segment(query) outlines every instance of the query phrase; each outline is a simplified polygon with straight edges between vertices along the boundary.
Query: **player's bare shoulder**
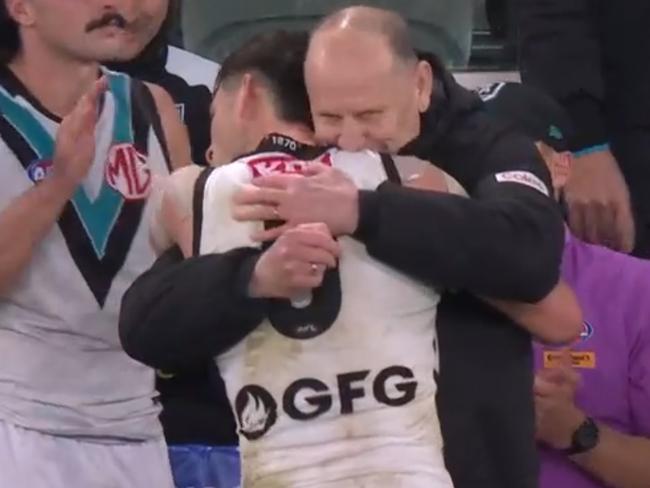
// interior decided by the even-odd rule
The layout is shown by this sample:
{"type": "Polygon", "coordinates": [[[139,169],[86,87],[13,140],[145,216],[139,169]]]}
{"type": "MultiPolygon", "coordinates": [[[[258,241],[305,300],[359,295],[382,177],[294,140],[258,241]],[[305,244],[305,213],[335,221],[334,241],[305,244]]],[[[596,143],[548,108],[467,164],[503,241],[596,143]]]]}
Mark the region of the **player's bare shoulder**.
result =
{"type": "Polygon", "coordinates": [[[171,95],[161,87],[155,84],[145,82],[146,87],[148,88],[154,100],[158,111],[169,152],[171,166],[174,168],[179,168],[191,163],[191,151],[189,137],[186,126],[181,120],[171,95]]]}
{"type": "Polygon", "coordinates": [[[394,161],[404,185],[406,187],[424,190],[455,194],[467,197],[467,193],[457,180],[433,164],[413,156],[395,156],[394,161]]]}
{"type": "Polygon", "coordinates": [[[204,168],[196,165],[190,165],[175,170],[171,175],[160,178],[156,185],[156,190],[152,196],[154,208],[150,225],[150,232],[152,244],[157,252],[161,253],[173,245],[179,245],[187,257],[191,251],[191,244],[194,188],[197,180],[204,168]]]}

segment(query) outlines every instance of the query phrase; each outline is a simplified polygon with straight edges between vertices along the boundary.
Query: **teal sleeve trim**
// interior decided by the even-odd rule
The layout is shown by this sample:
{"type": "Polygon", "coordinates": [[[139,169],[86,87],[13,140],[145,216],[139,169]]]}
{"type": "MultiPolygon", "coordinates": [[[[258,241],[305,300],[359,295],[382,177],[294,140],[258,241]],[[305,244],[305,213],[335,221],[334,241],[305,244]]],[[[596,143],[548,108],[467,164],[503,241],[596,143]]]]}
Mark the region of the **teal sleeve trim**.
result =
{"type": "Polygon", "coordinates": [[[609,143],[603,143],[605,144],[600,144],[588,147],[580,150],[573,153],[574,157],[580,157],[589,155],[595,153],[605,151],[609,151],[610,147],[609,143]]]}

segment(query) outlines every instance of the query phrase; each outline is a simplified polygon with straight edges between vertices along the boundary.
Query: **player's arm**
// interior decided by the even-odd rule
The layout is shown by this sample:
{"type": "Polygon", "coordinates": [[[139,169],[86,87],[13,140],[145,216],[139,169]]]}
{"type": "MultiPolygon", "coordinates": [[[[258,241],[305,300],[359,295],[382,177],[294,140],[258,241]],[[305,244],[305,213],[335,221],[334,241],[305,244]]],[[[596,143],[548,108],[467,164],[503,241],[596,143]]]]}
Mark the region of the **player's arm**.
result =
{"type": "MultiPolygon", "coordinates": [[[[106,81],[102,78],[92,85],[90,91],[81,98],[74,109],[62,122],[57,134],[51,173],[39,183],[21,195],[10,201],[6,207],[0,211],[0,294],[6,294],[29,263],[36,248],[52,228],[66,205],[85,176],[92,162],[95,148],[95,129],[99,97],[107,89],[106,81]]],[[[0,161],[14,157],[0,140],[0,161]]]]}
{"type": "MultiPolygon", "coordinates": [[[[210,358],[227,350],[248,335],[267,315],[268,298],[289,298],[321,285],[326,268],[336,266],[338,246],[323,224],[309,224],[289,230],[263,252],[249,237],[251,226],[223,215],[223,211],[229,213],[233,182],[237,185],[239,168],[234,165],[217,169],[207,180],[203,189],[203,216],[193,215],[190,221],[201,231],[192,232],[194,250],[200,249],[205,255],[183,259],[183,254],[177,246],[163,254],[153,268],[135,281],[123,298],[119,324],[120,338],[126,352],[135,359],[156,368],[172,370],[210,358]]],[[[191,169],[185,168],[175,173],[175,180],[185,180],[191,169]]],[[[183,189],[189,186],[183,181],[183,189]]]]}
{"type": "Polygon", "coordinates": [[[582,311],[572,290],[566,283],[560,281],[546,297],[535,303],[530,303],[499,300],[481,297],[482,300],[490,304],[502,312],[512,320],[530,332],[533,337],[542,342],[553,344],[565,344],[574,340],[579,336],[583,322],[582,311]]]}
{"type": "MultiPolygon", "coordinates": [[[[582,313],[576,297],[568,285],[560,281],[546,297],[535,303],[529,303],[492,299],[485,297],[479,297],[502,312],[512,320],[526,329],[538,340],[550,343],[565,343],[574,339],[579,335],[582,323],[582,313]]],[[[405,185],[417,189],[462,195],[467,194],[457,181],[436,167],[415,158],[398,158],[396,162],[405,185]]]]}
{"type": "Polygon", "coordinates": [[[189,164],[192,162],[191,149],[189,137],[186,127],[181,120],[179,114],[171,97],[165,90],[157,85],[146,83],[147,87],[150,91],[156,104],[160,118],[169,153],[171,167],[176,169],[189,164]]]}
{"type": "Polygon", "coordinates": [[[12,285],[31,260],[34,250],[50,231],[59,217],[64,207],[72,196],[76,187],[74,183],[61,176],[52,176],[10,202],[8,206],[0,212],[0,294],[6,294],[10,289],[12,285]]]}

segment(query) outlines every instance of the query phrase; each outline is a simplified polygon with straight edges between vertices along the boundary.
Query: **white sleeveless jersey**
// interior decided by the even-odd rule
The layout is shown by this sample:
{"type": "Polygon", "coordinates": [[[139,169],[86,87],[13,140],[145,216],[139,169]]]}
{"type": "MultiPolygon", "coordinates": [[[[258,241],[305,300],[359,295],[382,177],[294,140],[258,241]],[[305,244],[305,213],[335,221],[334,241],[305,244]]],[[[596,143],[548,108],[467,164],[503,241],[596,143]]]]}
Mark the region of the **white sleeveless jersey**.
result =
{"type": "MultiPolygon", "coordinates": [[[[438,293],[371,258],[363,245],[348,236],[338,239],[343,249],[338,270],[328,272],[322,287],[310,297],[298,297],[298,302],[274,300],[267,320],[239,344],[217,359],[239,427],[244,488],[347,487],[435,488],[453,486],[443,464],[441,434],[436,409],[434,371],[437,367],[435,322],[438,293]]],[[[200,253],[223,252],[236,247],[256,247],[249,235],[264,224],[234,222],[230,216],[232,194],[255,175],[299,170],[306,164],[285,153],[263,153],[247,157],[211,172],[204,187],[200,253]]],[[[331,149],[318,159],[346,172],[361,189],[374,189],[388,177],[379,155],[368,152],[351,154],[331,149]]]]}
{"type": "MultiPolygon", "coordinates": [[[[144,85],[123,75],[109,73],[110,90],[104,98],[96,132],[96,155],[89,174],[46,237],[36,248],[28,267],[6,296],[0,299],[0,419],[27,428],[55,435],[89,437],[99,441],[147,439],[160,436],[161,430],[157,417],[159,409],[154,403],[154,375],[152,370],[130,359],[122,350],[118,336],[118,316],[121,299],[128,286],[152,264],[155,256],[150,245],[147,221],[151,210],[147,199],[154,174],[168,174],[166,150],[159,141],[160,123],[153,100],[144,85]]],[[[0,77],[0,210],[48,176],[58,121],[47,114],[27,92],[17,79],[5,70],[0,77]]]]}

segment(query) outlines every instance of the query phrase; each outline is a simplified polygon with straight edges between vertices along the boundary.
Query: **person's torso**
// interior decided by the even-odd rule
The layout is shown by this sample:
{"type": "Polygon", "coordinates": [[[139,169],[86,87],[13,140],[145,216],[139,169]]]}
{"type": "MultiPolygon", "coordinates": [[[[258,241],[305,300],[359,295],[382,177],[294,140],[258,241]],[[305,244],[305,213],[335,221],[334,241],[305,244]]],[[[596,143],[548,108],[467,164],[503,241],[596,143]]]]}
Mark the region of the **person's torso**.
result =
{"type": "Polygon", "coordinates": [[[596,15],[597,19],[594,26],[596,41],[601,52],[602,74],[605,82],[606,98],[606,108],[609,127],[613,132],[641,128],[646,130],[650,129],[650,65],[643,61],[643,53],[650,51],[650,38],[647,34],[647,27],[650,22],[650,3],[642,1],[611,2],[599,0],[596,15]]]}
{"type": "MultiPolygon", "coordinates": [[[[323,286],[304,302],[274,301],[266,321],[238,345],[217,359],[238,422],[245,486],[372,486],[413,487],[452,486],[442,462],[442,443],[435,405],[437,356],[433,346],[436,336],[434,326],[438,294],[429,287],[416,282],[370,258],[362,244],[349,237],[341,237],[342,256],[337,269],[328,272],[323,286]]],[[[249,232],[262,224],[237,224],[230,219],[231,194],[254,176],[266,173],[300,171],[300,163],[292,156],[278,152],[252,155],[212,173],[206,186],[201,252],[211,252],[252,245],[249,232]]],[[[331,150],[318,159],[345,171],[360,188],[373,189],[388,178],[380,157],[372,153],[352,154],[331,150]]]]}
{"type": "MultiPolygon", "coordinates": [[[[445,445],[445,461],[457,487],[496,486],[503,488],[527,488],[535,486],[538,466],[534,434],[535,425],[533,400],[530,394],[533,382],[531,337],[525,330],[469,293],[463,291],[459,293],[444,293],[438,312],[438,330],[441,369],[437,402],[445,445]]],[[[471,196],[499,172],[524,170],[547,182],[546,170],[541,161],[532,166],[530,155],[535,155],[535,148],[531,143],[529,155],[521,152],[521,144],[516,144],[513,154],[501,154],[493,149],[496,143],[502,144],[509,132],[488,117],[477,94],[462,87],[435,57],[424,53],[420,57],[433,65],[437,81],[429,109],[421,116],[421,134],[401,150],[399,154],[414,155],[433,163],[458,180],[471,196]]]]}
{"type": "MultiPolygon", "coordinates": [[[[117,327],[121,297],[129,285],[152,264],[155,256],[150,244],[147,221],[150,211],[147,198],[155,175],[168,173],[166,150],[159,142],[153,122],[157,109],[145,86],[125,76],[110,73],[108,77],[110,89],[104,98],[97,125],[95,158],[86,178],[65,207],[57,222],[35,249],[31,261],[7,296],[0,299],[0,417],[24,427],[58,435],[134,439],[142,439],[159,435],[160,429],[156,418],[158,409],[154,404],[153,371],[132,360],[123,352],[119,342],[117,327]]],[[[0,87],[0,149],[3,155],[0,167],[4,207],[48,175],[59,122],[43,111],[14,77],[7,76],[0,87]]]]}
{"type": "MultiPolygon", "coordinates": [[[[609,263],[602,249],[582,243],[571,236],[565,248],[562,270],[562,277],[574,290],[583,311],[584,319],[583,330],[578,341],[570,346],[573,364],[581,378],[576,397],[576,405],[588,415],[624,434],[636,434],[630,401],[629,362],[634,338],[626,325],[631,311],[624,305],[636,291],[626,288],[627,266],[609,263]]],[[[604,485],[597,482],[564,456],[544,447],[540,447],[542,464],[540,488],[570,486],[574,488],[600,488],[604,485]]],[[[552,367],[557,360],[557,348],[535,344],[535,361],[536,369],[552,367]]],[[[639,296],[639,300],[646,300],[644,296],[639,296]]]]}

